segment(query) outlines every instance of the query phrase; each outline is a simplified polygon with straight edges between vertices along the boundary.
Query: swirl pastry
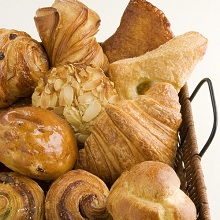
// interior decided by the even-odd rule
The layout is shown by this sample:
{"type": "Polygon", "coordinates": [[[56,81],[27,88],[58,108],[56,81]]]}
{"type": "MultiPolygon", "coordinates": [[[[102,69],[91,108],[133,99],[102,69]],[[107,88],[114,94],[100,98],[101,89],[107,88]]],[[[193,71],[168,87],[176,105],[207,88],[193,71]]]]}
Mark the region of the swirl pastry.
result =
{"type": "Polygon", "coordinates": [[[166,220],[197,220],[196,207],[192,201],[180,188],[180,181],[174,170],[169,166],[163,163],[154,161],[146,161],[132,167],[129,171],[125,171],[116,181],[111,188],[107,201],[107,208],[114,220],[141,220],[145,219],[166,220]]]}
{"type": "Polygon", "coordinates": [[[170,23],[163,12],[149,2],[145,0],[130,0],[122,16],[120,24],[115,33],[101,44],[104,52],[107,56],[110,63],[119,60],[127,58],[136,57],[141,55],[158,47],[174,37],[174,36],[170,28],[170,23]]]}
{"type": "Polygon", "coordinates": [[[79,154],[76,165],[77,168],[84,169],[98,176],[109,186],[117,179],[124,170],[130,169],[133,165],[146,160],[155,160],[163,162],[173,166],[178,140],[178,130],[181,123],[181,115],[178,94],[171,84],[161,82],[151,87],[145,95],[140,95],[134,100],[122,100],[114,105],[109,104],[105,106],[105,110],[98,118],[89,137],[87,139],[85,143],[84,148],[79,150],[79,154]]]}
{"type": "Polygon", "coordinates": [[[207,39],[198,32],[188,32],[184,34],[175,37],[167,42],[156,49],[148,52],[143,55],[134,58],[130,58],[119,60],[115,62],[110,64],[109,69],[109,76],[111,80],[115,83],[115,87],[119,95],[120,99],[134,99],[138,95],[144,93],[144,89],[154,83],[162,81],[171,83],[176,89],[178,91],[182,88],[187,81],[197,63],[202,59],[207,48],[207,39]]]}
{"type": "Polygon", "coordinates": [[[67,122],[51,111],[45,109],[34,107],[22,107],[18,108],[12,109],[2,115],[0,119],[0,162],[12,170],[29,177],[41,180],[51,180],[55,179],[64,173],[73,168],[78,152],[76,141],[72,128],[67,123],[67,122]]]}
{"type": "Polygon", "coordinates": [[[40,43],[30,37],[27,33],[20,31],[8,29],[1,28],[0,31],[0,108],[6,107],[10,105],[16,101],[21,97],[26,97],[31,96],[38,81],[48,70],[48,63],[47,56],[43,48],[40,43]]]}
{"type": "Polygon", "coordinates": [[[106,208],[106,201],[109,193],[109,189],[107,187],[104,182],[97,177],[86,171],[82,170],[72,170],[61,176],[52,184],[46,196],[45,205],[45,215],[47,220],[70,219],[85,220],[83,219],[96,220],[102,220],[106,219],[110,220],[111,218],[106,208]]]}
{"type": "Polygon", "coordinates": [[[22,175],[11,172],[1,172],[0,175],[0,219],[27,220],[44,220],[44,206],[45,198],[44,193],[40,186],[33,180],[22,175]]]}
{"type": "Polygon", "coordinates": [[[95,67],[100,67],[105,71],[108,67],[108,62],[107,58],[104,54],[102,48],[96,40],[95,35],[97,33],[100,22],[100,18],[97,13],[90,9],[85,5],[79,1],[75,0],[55,0],[51,7],[41,8],[36,11],[36,15],[34,19],[40,37],[49,57],[51,66],[55,67],[59,64],[64,64],[67,62],[82,63],[87,65],[91,65],[95,67]]]}
{"type": "Polygon", "coordinates": [[[104,110],[104,106],[108,103],[115,103],[119,100],[113,84],[100,68],[94,68],[90,66],[82,66],[70,64],[60,65],[49,72],[45,80],[41,79],[32,96],[32,103],[34,106],[38,106],[42,108],[51,109],[58,114],[65,117],[65,118],[73,128],[78,141],[84,143],[84,142],[90,133],[90,131],[98,115],[104,110]]]}

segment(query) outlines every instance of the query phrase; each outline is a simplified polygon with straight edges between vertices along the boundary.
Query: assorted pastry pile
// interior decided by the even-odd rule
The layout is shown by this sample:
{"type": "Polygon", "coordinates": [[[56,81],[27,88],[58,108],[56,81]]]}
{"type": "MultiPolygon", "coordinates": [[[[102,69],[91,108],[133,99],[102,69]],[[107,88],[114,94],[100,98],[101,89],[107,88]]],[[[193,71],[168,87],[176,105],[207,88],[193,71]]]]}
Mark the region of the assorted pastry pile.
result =
{"type": "Polygon", "coordinates": [[[145,0],[130,0],[122,15],[120,24],[115,33],[103,42],[97,42],[96,36],[101,20],[98,14],[78,0],[55,0],[51,7],[39,8],[34,19],[41,41],[37,42],[25,32],[0,28],[0,212],[0,219],[45,219],[49,220],[64,219],[112,219],[116,220],[169,219],[193,220],[197,218],[196,207],[189,197],[180,188],[180,181],[174,170],[174,164],[178,142],[178,131],[182,121],[178,94],[189,78],[195,66],[203,57],[207,48],[207,39],[199,33],[192,31],[176,36],[172,33],[169,21],[161,10],[145,0]]]}

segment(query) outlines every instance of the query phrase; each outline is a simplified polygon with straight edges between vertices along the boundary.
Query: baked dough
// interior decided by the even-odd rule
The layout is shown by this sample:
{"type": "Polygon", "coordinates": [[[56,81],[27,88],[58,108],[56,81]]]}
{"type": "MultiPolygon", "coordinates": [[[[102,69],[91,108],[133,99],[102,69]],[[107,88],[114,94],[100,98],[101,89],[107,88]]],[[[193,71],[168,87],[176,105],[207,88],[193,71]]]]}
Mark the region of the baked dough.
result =
{"type": "Polygon", "coordinates": [[[191,199],[180,189],[180,181],[174,170],[166,164],[155,161],[146,161],[132,167],[129,171],[125,171],[116,181],[111,188],[107,201],[107,208],[111,214],[114,220],[141,220],[145,219],[164,220],[196,220],[197,216],[195,206],[191,199]]]}
{"type": "Polygon", "coordinates": [[[110,63],[122,59],[134,57],[139,56],[158,47],[174,37],[174,35],[170,28],[170,23],[163,12],[155,6],[149,2],[145,0],[130,0],[121,18],[120,24],[115,33],[101,44],[104,52],[107,56],[110,63]]]}
{"type": "Polygon", "coordinates": [[[105,111],[98,117],[96,122],[90,135],[86,141],[83,149],[79,150],[79,155],[77,160],[76,167],[86,170],[100,177],[109,186],[117,179],[124,170],[130,169],[133,165],[146,160],[154,160],[161,161],[170,165],[173,166],[178,142],[178,130],[181,123],[181,117],[179,100],[177,92],[171,84],[167,83],[159,83],[151,87],[145,95],[140,95],[134,100],[124,100],[120,101],[114,105],[109,104],[105,106],[105,111]]]}
{"type": "Polygon", "coordinates": [[[202,59],[207,48],[207,40],[204,36],[197,32],[188,32],[178,36],[170,40],[156,49],[134,58],[123,59],[110,64],[109,69],[109,76],[111,80],[115,83],[115,87],[118,93],[120,99],[133,99],[139,94],[144,94],[145,90],[155,83],[161,81],[171,83],[176,89],[178,93],[183,86],[184,86],[198,62],[202,59]]]}
{"type": "Polygon", "coordinates": [[[78,152],[76,141],[73,131],[66,121],[51,111],[36,107],[29,106],[31,107],[22,107],[11,109],[3,114],[0,119],[0,161],[12,170],[31,178],[43,180],[51,180],[55,179],[64,173],[73,168],[78,152]]]}
{"type": "Polygon", "coordinates": [[[98,14],[94,11],[89,8],[81,2],[76,0],[55,0],[51,7],[46,7],[38,9],[34,18],[35,22],[39,35],[46,50],[49,58],[51,67],[55,67],[59,64],[66,64],[67,62],[71,62],[89,65],[102,68],[105,72],[108,68],[108,60],[99,44],[96,40],[95,36],[98,31],[100,24],[100,18],[98,14]]]}
{"type": "Polygon", "coordinates": [[[40,43],[33,39],[30,35],[23,31],[11,29],[0,28],[0,108],[4,108],[9,106],[15,102],[22,97],[30,97],[32,94],[36,85],[37,85],[39,79],[42,78],[49,68],[49,64],[46,53],[40,43]]]}

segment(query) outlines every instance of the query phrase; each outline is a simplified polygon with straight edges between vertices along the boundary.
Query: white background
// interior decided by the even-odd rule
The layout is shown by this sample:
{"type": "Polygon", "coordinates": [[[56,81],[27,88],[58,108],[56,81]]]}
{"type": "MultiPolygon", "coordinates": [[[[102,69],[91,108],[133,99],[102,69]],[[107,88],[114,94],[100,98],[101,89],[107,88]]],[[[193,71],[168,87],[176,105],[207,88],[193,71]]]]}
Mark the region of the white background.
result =
{"type": "MultiPolygon", "coordinates": [[[[209,39],[209,44],[208,49],[203,59],[196,67],[188,82],[190,94],[201,79],[208,77],[212,80],[217,104],[220,110],[220,80],[219,76],[220,72],[220,27],[219,23],[220,17],[220,1],[214,0],[209,1],[201,0],[151,0],[149,1],[163,11],[171,24],[171,28],[175,35],[179,35],[191,30],[199,32],[209,39]]],[[[40,40],[36,30],[33,18],[37,9],[40,7],[51,6],[54,0],[0,0],[0,27],[20,30],[25,31],[37,40],[40,40]]],[[[202,158],[202,165],[207,191],[212,219],[216,220],[220,219],[220,176],[219,172],[220,166],[220,134],[218,129],[214,139],[210,147],[202,158]]],[[[120,21],[121,16],[129,0],[82,0],[86,5],[97,12],[101,19],[101,24],[100,29],[97,35],[97,40],[100,42],[109,37],[116,29],[120,21]]],[[[207,140],[211,130],[213,122],[213,116],[208,88],[205,84],[192,102],[193,114],[196,130],[198,146],[200,150],[207,140]]]]}

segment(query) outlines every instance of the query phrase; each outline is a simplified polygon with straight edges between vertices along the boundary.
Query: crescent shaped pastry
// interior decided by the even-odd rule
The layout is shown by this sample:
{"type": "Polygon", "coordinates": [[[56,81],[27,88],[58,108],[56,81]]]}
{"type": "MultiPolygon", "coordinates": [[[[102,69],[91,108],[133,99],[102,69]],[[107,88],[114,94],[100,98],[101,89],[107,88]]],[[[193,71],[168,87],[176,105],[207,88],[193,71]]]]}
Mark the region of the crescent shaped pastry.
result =
{"type": "Polygon", "coordinates": [[[108,212],[106,208],[106,202],[109,192],[109,190],[103,181],[94,175],[86,171],[78,169],[79,170],[72,170],[61,176],[52,184],[46,196],[45,205],[45,215],[47,220],[56,220],[63,219],[78,219],[76,220],[92,219],[108,220],[112,219],[108,212]]]}
{"type": "Polygon", "coordinates": [[[14,172],[1,172],[0,175],[0,219],[7,219],[22,220],[26,219],[39,220],[44,220],[44,213],[45,209],[44,208],[45,198],[44,193],[41,187],[33,180],[29,178],[14,172]]]}
{"type": "Polygon", "coordinates": [[[51,7],[40,8],[36,11],[36,15],[34,19],[39,35],[46,50],[50,61],[50,64],[53,68],[59,64],[64,64],[67,62],[82,63],[87,65],[91,65],[95,67],[100,67],[105,71],[108,67],[108,62],[107,58],[104,54],[102,48],[96,40],[95,35],[97,33],[100,23],[100,18],[97,13],[90,9],[85,5],[79,1],[75,0],[55,0],[51,7]]]}
{"type": "Polygon", "coordinates": [[[22,107],[11,109],[1,115],[0,120],[0,162],[4,164],[7,167],[14,171],[29,177],[40,180],[53,180],[69,170],[73,168],[78,152],[76,140],[72,129],[66,121],[51,111],[41,108],[29,106],[31,107],[22,107]]]}
{"type": "Polygon", "coordinates": [[[44,73],[48,71],[49,67],[47,56],[41,44],[35,40],[29,35],[25,32],[11,29],[7,29],[1,28],[0,31],[0,108],[4,108],[9,106],[15,102],[22,97],[29,97],[33,93],[34,89],[37,84],[39,79],[43,77],[44,73]]]}
{"type": "Polygon", "coordinates": [[[166,220],[197,220],[196,208],[193,202],[180,188],[180,181],[174,170],[169,166],[163,163],[155,161],[146,161],[136,165],[129,170],[124,172],[116,181],[111,188],[107,201],[107,208],[111,214],[114,220],[141,220],[145,219],[166,220]]]}
{"type": "Polygon", "coordinates": [[[110,64],[109,69],[109,76],[111,80],[115,83],[115,87],[118,93],[120,99],[133,99],[139,94],[144,94],[144,91],[154,83],[161,81],[171,83],[175,87],[178,92],[184,86],[198,62],[202,59],[206,51],[208,41],[204,36],[197,32],[189,32],[175,37],[167,42],[156,49],[134,58],[130,58],[119,60],[115,62],[110,64]]]}
{"type": "Polygon", "coordinates": [[[167,83],[159,83],[151,87],[145,95],[140,95],[134,100],[124,100],[120,101],[114,105],[106,105],[105,110],[98,118],[89,137],[87,139],[83,149],[79,150],[76,166],[78,168],[84,169],[100,177],[109,186],[119,177],[122,172],[130,168],[137,163],[147,160],[155,160],[163,162],[173,166],[178,142],[178,130],[181,123],[181,117],[179,99],[176,91],[172,85],[167,83]]]}
{"type": "Polygon", "coordinates": [[[121,59],[135,57],[141,55],[158,47],[174,37],[174,36],[170,28],[170,23],[163,12],[149,2],[145,0],[130,0],[122,16],[120,24],[115,33],[101,44],[104,52],[107,56],[110,63],[121,59]]]}

